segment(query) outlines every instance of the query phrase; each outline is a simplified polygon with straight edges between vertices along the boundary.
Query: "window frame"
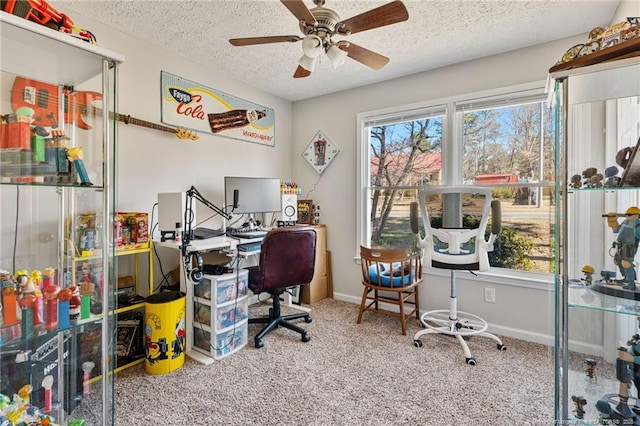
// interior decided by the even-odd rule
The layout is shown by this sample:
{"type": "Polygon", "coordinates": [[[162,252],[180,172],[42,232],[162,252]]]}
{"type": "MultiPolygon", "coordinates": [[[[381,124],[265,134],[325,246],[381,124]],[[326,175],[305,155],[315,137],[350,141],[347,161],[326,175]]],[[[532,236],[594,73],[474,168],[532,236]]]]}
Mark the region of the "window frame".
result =
{"type": "MultiPolygon", "coordinates": [[[[548,99],[548,87],[544,80],[526,83],[443,98],[358,113],[356,117],[357,141],[357,167],[356,234],[354,259],[359,263],[359,253],[360,245],[368,245],[370,241],[370,192],[373,188],[368,185],[370,176],[370,163],[369,152],[370,136],[369,129],[370,123],[389,123],[405,121],[418,118],[420,113],[432,111],[439,106],[444,106],[445,111],[442,117],[442,143],[441,148],[442,162],[441,185],[463,185],[463,122],[458,118],[463,116],[462,106],[480,102],[485,105],[492,101],[494,106],[499,106],[497,102],[504,101],[506,106],[515,104],[513,99],[534,95],[542,100],[548,99]]],[[[527,271],[497,268],[492,268],[487,272],[469,277],[469,279],[511,285],[539,288],[545,284],[551,286],[554,282],[554,273],[527,271]]],[[[430,274],[448,276],[450,272],[426,266],[430,274]]],[[[541,182],[534,185],[530,183],[520,185],[547,187],[553,187],[553,184],[541,182]]],[[[493,187],[497,185],[482,185],[493,187]]]]}

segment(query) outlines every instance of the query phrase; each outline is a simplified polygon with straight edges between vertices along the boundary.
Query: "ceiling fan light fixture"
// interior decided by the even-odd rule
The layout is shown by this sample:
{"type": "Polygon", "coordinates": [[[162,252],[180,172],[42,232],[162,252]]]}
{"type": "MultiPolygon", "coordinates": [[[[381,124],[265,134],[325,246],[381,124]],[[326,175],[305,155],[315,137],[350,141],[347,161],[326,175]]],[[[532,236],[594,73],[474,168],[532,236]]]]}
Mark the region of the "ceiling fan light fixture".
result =
{"type": "Polygon", "coordinates": [[[313,57],[307,56],[306,54],[301,57],[299,61],[299,65],[306,70],[310,72],[313,72],[315,68],[315,65],[317,61],[317,57],[313,57]]]}
{"type": "Polygon", "coordinates": [[[318,57],[323,51],[323,44],[322,39],[318,36],[313,34],[311,35],[307,35],[302,41],[302,49],[304,53],[307,57],[314,58],[318,57]]]}
{"type": "Polygon", "coordinates": [[[341,49],[336,45],[332,45],[327,51],[327,56],[335,69],[344,64],[345,60],[349,53],[341,49]]]}

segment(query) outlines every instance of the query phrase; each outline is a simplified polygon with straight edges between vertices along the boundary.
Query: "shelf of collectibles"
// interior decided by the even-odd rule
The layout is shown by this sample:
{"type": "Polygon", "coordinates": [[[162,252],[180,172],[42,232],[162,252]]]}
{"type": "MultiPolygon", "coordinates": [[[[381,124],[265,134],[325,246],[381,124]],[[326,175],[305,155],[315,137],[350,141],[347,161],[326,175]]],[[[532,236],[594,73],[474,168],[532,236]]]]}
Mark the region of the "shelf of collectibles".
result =
{"type": "Polygon", "coordinates": [[[556,357],[556,418],[559,423],[584,424],[640,424],[640,287],[637,276],[637,252],[640,239],[640,80],[640,40],[637,27],[632,20],[605,28],[594,29],[583,45],[570,48],[561,61],[550,69],[550,81],[554,83],[553,98],[556,109],[556,147],[558,158],[557,204],[558,214],[557,232],[558,262],[556,285],[557,298],[556,357]]]}
{"type": "MultiPolygon", "coordinates": [[[[117,323],[116,372],[137,364],[143,362],[144,358],[143,338],[144,298],[140,293],[143,277],[149,294],[153,293],[152,281],[153,273],[152,245],[148,232],[148,214],[139,212],[117,212],[113,223],[114,241],[116,248],[115,254],[119,261],[125,258],[133,258],[133,268],[123,268],[120,262],[117,271],[132,270],[134,274],[119,277],[117,281],[115,314],[117,323]],[[146,273],[141,273],[139,255],[146,255],[148,268],[146,273]],[[127,340],[127,351],[123,350],[122,338],[127,340]],[[135,321],[138,327],[131,327],[135,321]]],[[[102,226],[101,215],[93,213],[76,215],[68,220],[66,228],[67,242],[74,254],[72,267],[68,272],[68,285],[79,287],[81,294],[92,295],[92,313],[99,310],[99,295],[103,286],[102,270],[98,236],[102,226]]],[[[95,376],[92,381],[100,380],[100,376],[95,376]]]]}
{"type": "MultiPolygon", "coordinates": [[[[3,2],[0,14],[0,116],[0,282],[1,286],[0,323],[0,424],[114,424],[113,386],[114,336],[115,324],[108,312],[114,308],[114,245],[109,227],[101,227],[95,237],[93,266],[84,280],[77,282],[71,277],[77,258],[66,238],[64,221],[79,214],[98,211],[102,218],[111,218],[115,190],[115,123],[105,111],[113,111],[117,68],[124,58],[73,35],[76,29],[68,18],[62,19],[58,31],[50,27],[61,15],[49,12],[47,26],[4,12],[19,2],[3,2]],[[97,375],[106,378],[93,386],[89,380],[97,375]]],[[[45,2],[20,2],[21,6],[34,5],[49,7],[45,2]]],[[[31,20],[45,19],[45,15],[28,12],[31,20]]]]}

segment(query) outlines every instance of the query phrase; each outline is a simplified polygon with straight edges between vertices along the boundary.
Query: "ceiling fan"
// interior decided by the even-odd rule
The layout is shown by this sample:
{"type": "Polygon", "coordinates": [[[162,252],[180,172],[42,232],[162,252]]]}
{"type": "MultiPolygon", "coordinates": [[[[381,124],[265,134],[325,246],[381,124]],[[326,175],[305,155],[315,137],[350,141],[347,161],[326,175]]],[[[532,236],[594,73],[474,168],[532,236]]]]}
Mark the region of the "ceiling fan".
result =
{"type": "Polygon", "coordinates": [[[302,0],[280,0],[299,21],[300,30],[305,36],[290,35],[242,38],[229,39],[232,46],[243,46],[284,42],[292,43],[302,41],[303,56],[299,59],[299,64],[293,76],[295,78],[307,77],[313,72],[319,56],[325,52],[335,69],[343,63],[349,57],[375,70],[381,69],[389,62],[389,58],[360,46],[342,39],[335,39],[336,36],[347,36],[360,32],[408,20],[408,11],[401,1],[397,0],[344,20],[334,11],[324,7],[325,0],[313,0],[316,8],[308,9],[302,0]]]}

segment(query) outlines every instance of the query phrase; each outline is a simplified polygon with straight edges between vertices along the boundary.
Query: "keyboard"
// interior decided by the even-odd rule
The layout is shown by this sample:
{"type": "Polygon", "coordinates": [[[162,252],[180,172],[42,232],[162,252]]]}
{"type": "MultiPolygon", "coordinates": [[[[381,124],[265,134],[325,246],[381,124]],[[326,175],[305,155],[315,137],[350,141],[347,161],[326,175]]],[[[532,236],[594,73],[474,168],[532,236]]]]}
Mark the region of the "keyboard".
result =
{"type": "Polygon", "coordinates": [[[225,232],[219,229],[212,229],[201,227],[199,227],[195,229],[194,228],[193,233],[194,239],[207,239],[225,235],[225,232]]]}
{"type": "Polygon", "coordinates": [[[257,243],[252,243],[238,244],[237,246],[237,250],[243,252],[250,252],[257,251],[261,250],[261,242],[255,242],[257,243]]]}
{"type": "Polygon", "coordinates": [[[232,231],[229,235],[233,237],[240,238],[248,239],[259,238],[263,238],[267,233],[267,231],[232,231]]]}

